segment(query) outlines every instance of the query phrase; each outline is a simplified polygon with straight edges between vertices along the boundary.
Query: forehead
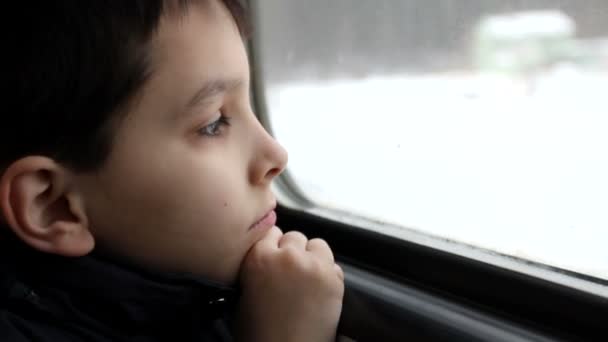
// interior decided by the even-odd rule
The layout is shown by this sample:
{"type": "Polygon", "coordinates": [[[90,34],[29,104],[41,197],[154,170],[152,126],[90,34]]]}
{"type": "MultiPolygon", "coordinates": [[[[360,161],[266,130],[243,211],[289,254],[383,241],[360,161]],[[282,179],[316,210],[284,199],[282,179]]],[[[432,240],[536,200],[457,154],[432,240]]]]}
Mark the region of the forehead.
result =
{"type": "Polygon", "coordinates": [[[180,12],[170,11],[162,18],[157,32],[150,42],[149,51],[149,77],[142,90],[139,109],[143,112],[180,112],[201,90],[203,85],[214,80],[240,80],[246,90],[249,79],[249,70],[246,51],[237,25],[229,11],[224,6],[221,1],[194,1],[185,9],[180,12]]]}
{"type": "Polygon", "coordinates": [[[246,63],[246,56],[242,39],[237,25],[231,14],[220,0],[209,0],[207,1],[194,1],[184,8],[168,10],[161,20],[157,33],[152,39],[150,52],[152,71],[162,73],[169,69],[174,73],[180,68],[189,74],[195,73],[212,79],[229,78],[236,75],[220,75],[224,72],[242,73],[246,63]]]}

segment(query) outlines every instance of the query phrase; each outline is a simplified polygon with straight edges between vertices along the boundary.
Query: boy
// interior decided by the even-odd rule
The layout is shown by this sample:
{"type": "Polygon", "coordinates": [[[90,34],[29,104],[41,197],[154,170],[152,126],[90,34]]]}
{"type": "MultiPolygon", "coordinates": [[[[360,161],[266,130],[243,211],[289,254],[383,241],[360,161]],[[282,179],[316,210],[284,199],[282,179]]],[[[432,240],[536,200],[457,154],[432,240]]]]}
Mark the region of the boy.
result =
{"type": "Polygon", "coordinates": [[[210,341],[231,339],[225,327],[232,326],[236,341],[333,341],[343,297],[343,275],[326,243],[294,232],[283,234],[275,225],[275,201],[269,184],[285,168],[287,153],[267,134],[251,111],[249,100],[249,68],[242,38],[242,9],[235,0],[60,0],[40,2],[8,11],[17,27],[4,31],[9,70],[2,75],[7,86],[0,130],[0,286],[0,341],[210,341]],[[230,325],[220,324],[228,316],[230,325]]]}

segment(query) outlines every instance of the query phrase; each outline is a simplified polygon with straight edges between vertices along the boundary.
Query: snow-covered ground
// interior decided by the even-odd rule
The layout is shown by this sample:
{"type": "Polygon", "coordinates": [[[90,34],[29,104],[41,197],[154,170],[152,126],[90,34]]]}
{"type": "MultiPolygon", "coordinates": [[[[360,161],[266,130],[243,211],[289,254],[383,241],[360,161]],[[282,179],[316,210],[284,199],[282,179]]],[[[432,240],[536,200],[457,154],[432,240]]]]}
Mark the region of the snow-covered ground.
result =
{"type": "Polygon", "coordinates": [[[330,83],[294,83],[278,85],[269,89],[267,99],[274,133],[290,154],[289,170],[308,196],[323,205],[343,209],[372,218],[512,255],[603,278],[608,280],[608,73],[588,72],[562,67],[529,79],[459,73],[421,76],[403,75],[390,78],[374,78],[358,81],[338,81],[330,83]]]}

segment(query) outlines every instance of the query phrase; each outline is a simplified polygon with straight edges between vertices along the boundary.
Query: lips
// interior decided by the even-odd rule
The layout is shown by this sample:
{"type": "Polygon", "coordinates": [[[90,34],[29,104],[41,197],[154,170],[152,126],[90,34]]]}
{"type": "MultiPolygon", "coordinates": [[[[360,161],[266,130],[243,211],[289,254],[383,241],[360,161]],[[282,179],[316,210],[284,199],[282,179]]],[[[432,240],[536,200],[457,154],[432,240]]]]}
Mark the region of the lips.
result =
{"type": "Polygon", "coordinates": [[[274,206],[268,211],[260,218],[250,226],[249,230],[256,229],[265,229],[270,228],[276,224],[276,218],[277,220],[276,214],[274,210],[274,206]]]}

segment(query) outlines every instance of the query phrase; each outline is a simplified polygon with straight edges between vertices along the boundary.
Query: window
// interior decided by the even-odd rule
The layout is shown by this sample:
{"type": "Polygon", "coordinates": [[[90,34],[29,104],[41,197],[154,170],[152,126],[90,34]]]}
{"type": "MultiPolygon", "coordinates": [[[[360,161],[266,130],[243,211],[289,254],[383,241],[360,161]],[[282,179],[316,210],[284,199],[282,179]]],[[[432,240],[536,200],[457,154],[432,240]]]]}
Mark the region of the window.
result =
{"type": "Polygon", "coordinates": [[[290,153],[288,173],[304,196],[317,206],[348,213],[392,225],[593,277],[598,281],[608,280],[608,103],[608,3],[604,0],[531,0],[488,1],[484,0],[383,0],[281,1],[263,0],[256,2],[256,76],[265,90],[263,99],[273,133],[290,153]]]}

